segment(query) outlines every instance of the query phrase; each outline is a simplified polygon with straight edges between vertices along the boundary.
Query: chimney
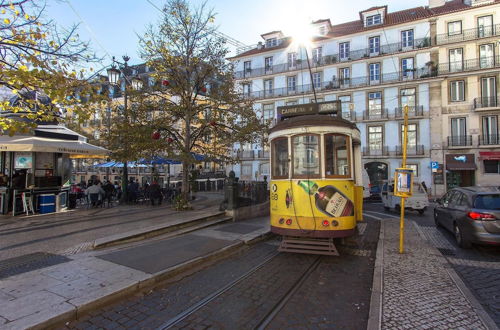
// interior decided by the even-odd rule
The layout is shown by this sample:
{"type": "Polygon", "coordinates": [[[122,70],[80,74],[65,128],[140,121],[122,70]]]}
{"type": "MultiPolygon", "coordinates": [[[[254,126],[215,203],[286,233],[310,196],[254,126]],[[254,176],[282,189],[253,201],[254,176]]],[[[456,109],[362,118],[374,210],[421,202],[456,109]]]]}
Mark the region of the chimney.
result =
{"type": "Polygon", "coordinates": [[[444,0],[429,0],[429,4],[428,6],[429,8],[433,8],[437,7],[444,6],[446,1],[444,0]]]}

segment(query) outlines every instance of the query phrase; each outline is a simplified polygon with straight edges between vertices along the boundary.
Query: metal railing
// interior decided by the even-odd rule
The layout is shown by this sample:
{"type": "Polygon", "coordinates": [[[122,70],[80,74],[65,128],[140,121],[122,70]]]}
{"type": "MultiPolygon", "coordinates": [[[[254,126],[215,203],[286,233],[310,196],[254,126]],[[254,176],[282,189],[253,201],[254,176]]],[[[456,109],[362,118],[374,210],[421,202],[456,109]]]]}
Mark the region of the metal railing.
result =
{"type": "Polygon", "coordinates": [[[389,148],[386,146],[380,146],[380,148],[376,148],[368,146],[369,147],[363,147],[363,156],[388,156],[389,154],[389,148]]]}
{"type": "MultiPolygon", "coordinates": [[[[423,116],[424,111],[423,110],[423,105],[418,105],[420,106],[409,106],[408,111],[408,116],[411,117],[416,117],[423,116]]],[[[399,107],[395,108],[395,118],[403,118],[404,116],[404,107],[399,107]]]]}
{"type": "Polygon", "coordinates": [[[236,157],[241,160],[252,160],[255,158],[255,154],[253,150],[240,150],[236,152],[236,157]]]}
{"type": "Polygon", "coordinates": [[[365,110],[363,113],[363,120],[377,120],[388,119],[388,109],[386,108],[380,108],[382,109],[372,110],[365,110]]]}
{"type": "Polygon", "coordinates": [[[270,155],[269,152],[270,151],[258,150],[257,153],[257,158],[262,159],[268,159],[270,155]]]}
{"type": "Polygon", "coordinates": [[[436,45],[443,45],[445,44],[459,42],[473,40],[483,38],[491,37],[500,35],[500,24],[496,24],[494,25],[488,26],[462,30],[462,32],[460,33],[449,35],[448,33],[436,35],[436,45]]]}
{"type": "Polygon", "coordinates": [[[496,134],[489,135],[487,134],[482,134],[484,135],[479,135],[479,145],[500,145],[500,135],[496,134]]]}
{"type": "Polygon", "coordinates": [[[465,60],[460,62],[453,62],[441,63],[438,65],[438,69],[439,75],[460,72],[473,71],[475,70],[497,68],[500,67],[500,56],[488,57],[465,60]]]}
{"type": "MultiPolygon", "coordinates": [[[[325,55],[318,58],[311,58],[309,63],[311,67],[319,67],[337,63],[343,63],[371,57],[394,54],[400,52],[429,47],[431,46],[431,38],[421,38],[405,43],[400,42],[382,45],[378,50],[374,52],[369,48],[365,48],[356,50],[352,50],[348,52],[341,58],[339,53],[329,55],[325,55]]],[[[270,66],[264,66],[241,70],[235,72],[235,79],[252,78],[265,75],[281,73],[304,69],[308,68],[306,60],[297,59],[294,63],[283,63],[270,66]]]]}
{"type": "Polygon", "coordinates": [[[495,107],[499,107],[500,105],[500,97],[479,97],[474,99],[474,103],[473,105],[474,109],[483,108],[495,107]]]}
{"type": "MultiPolygon", "coordinates": [[[[412,156],[420,156],[425,154],[425,150],[424,145],[408,145],[407,148],[407,155],[412,156]]],[[[402,146],[396,146],[396,155],[398,156],[402,156],[403,154],[402,146]]]]}
{"type": "Polygon", "coordinates": [[[470,135],[466,135],[462,136],[448,136],[448,145],[449,147],[466,146],[472,146],[472,136],[470,135]]]}
{"type": "MultiPolygon", "coordinates": [[[[329,91],[372,86],[376,86],[384,84],[399,82],[404,82],[427,78],[435,76],[435,72],[431,71],[427,68],[415,69],[415,71],[402,73],[398,72],[383,74],[380,75],[380,79],[375,81],[371,80],[369,76],[360,77],[345,79],[335,79],[323,82],[319,85],[315,85],[316,92],[329,91]]],[[[299,95],[312,93],[312,84],[306,84],[304,85],[297,85],[267,90],[255,91],[248,93],[241,93],[242,97],[260,99],[299,95]]]]}

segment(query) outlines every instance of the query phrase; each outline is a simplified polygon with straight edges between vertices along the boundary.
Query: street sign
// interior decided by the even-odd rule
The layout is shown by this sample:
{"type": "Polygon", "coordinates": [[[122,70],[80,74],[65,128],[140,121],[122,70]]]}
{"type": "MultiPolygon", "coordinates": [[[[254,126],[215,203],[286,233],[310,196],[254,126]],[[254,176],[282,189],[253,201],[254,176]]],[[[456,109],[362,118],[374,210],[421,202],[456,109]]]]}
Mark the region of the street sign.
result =
{"type": "Polygon", "coordinates": [[[398,168],[395,172],[395,180],[394,195],[401,197],[412,197],[413,174],[413,170],[406,168],[398,168]]]}
{"type": "Polygon", "coordinates": [[[431,169],[438,169],[439,167],[439,166],[438,162],[432,161],[431,164],[431,169]]]}

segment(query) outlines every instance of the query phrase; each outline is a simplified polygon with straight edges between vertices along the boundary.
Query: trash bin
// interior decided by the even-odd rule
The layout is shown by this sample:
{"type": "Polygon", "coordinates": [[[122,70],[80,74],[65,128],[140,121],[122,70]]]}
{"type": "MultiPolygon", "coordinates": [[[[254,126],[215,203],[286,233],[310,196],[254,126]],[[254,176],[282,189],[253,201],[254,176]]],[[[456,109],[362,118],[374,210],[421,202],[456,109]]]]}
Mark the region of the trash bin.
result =
{"type": "Polygon", "coordinates": [[[39,213],[41,214],[52,213],[56,211],[56,195],[54,194],[40,194],[39,197],[39,213]]]}
{"type": "Polygon", "coordinates": [[[75,209],[77,204],[77,194],[69,194],[68,204],[68,208],[71,209],[75,209]]]}

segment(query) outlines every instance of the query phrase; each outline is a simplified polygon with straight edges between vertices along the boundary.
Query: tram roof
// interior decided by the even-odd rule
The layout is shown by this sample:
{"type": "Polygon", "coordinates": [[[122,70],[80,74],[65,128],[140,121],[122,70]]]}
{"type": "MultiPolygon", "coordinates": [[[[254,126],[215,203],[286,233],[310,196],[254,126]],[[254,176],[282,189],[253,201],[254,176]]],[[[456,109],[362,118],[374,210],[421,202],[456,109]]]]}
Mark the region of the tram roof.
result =
{"type": "Polygon", "coordinates": [[[353,129],[359,130],[355,124],[351,122],[340,117],[317,114],[315,115],[305,115],[287,118],[279,122],[273,127],[271,128],[270,133],[286,129],[293,128],[309,126],[338,126],[353,129]]]}

